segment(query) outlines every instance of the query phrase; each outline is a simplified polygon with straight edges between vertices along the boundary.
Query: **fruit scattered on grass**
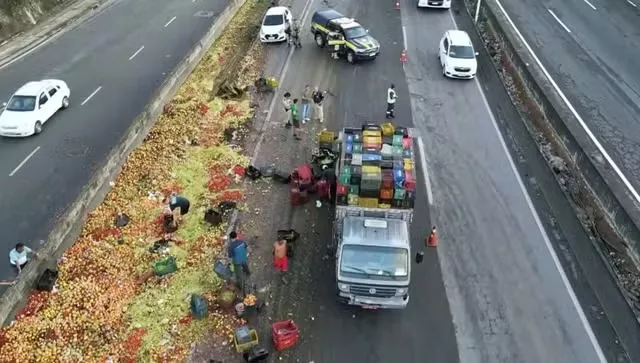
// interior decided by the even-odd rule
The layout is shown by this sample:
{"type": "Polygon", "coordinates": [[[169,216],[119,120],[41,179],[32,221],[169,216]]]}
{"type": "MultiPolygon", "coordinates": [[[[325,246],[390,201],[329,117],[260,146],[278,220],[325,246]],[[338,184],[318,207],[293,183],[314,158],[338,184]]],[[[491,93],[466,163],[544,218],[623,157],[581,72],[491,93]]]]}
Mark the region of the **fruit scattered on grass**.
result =
{"type": "MultiPolygon", "coordinates": [[[[78,240],[65,253],[59,265],[58,292],[39,292],[32,294],[12,325],[0,330],[0,362],[105,362],[109,357],[115,362],[184,362],[191,344],[206,338],[211,330],[220,336],[230,336],[238,320],[217,308],[216,298],[221,286],[212,269],[211,261],[222,249],[223,226],[210,228],[202,222],[203,211],[215,201],[244,199],[237,183],[237,167],[246,165],[247,160],[238,149],[223,145],[225,129],[242,130],[244,124],[252,115],[248,100],[224,101],[210,98],[208,85],[220,69],[219,57],[231,58],[231,53],[248,47],[234,47],[238,33],[246,32],[247,24],[258,24],[269,3],[249,1],[243,6],[226,31],[174,97],[163,109],[163,113],[140,147],[130,155],[107,198],[89,217],[78,240]],[[182,221],[168,251],[177,258],[178,271],[161,278],[141,279],[161,255],[149,253],[149,247],[162,236],[157,224],[161,220],[163,195],[177,191],[192,201],[192,208],[182,221]],[[195,292],[207,297],[211,309],[207,317],[200,320],[189,319],[189,298],[195,292]],[[123,228],[114,227],[114,217],[119,211],[128,215],[131,221],[123,228]]],[[[260,45],[251,45],[235,84],[241,89],[247,87],[259,76],[263,54],[260,45]]]]}

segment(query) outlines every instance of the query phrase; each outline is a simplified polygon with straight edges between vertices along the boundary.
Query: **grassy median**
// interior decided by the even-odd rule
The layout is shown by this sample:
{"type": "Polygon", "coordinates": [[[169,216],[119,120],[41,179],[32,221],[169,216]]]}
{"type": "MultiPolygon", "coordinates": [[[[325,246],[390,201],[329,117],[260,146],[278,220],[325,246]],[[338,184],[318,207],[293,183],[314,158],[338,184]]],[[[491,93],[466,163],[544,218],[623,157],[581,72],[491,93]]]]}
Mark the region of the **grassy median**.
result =
{"type": "Polygon", "coordinates": [[[264,56],[262,48],[254,42],[256,29],[269,3],[250,0],[241,9],[219,40],[210,50],[164,111],[142,145],[131,154],[106,199],[91,215],[78,240],[67,250],[58,266],[60,273],[57,292],[33,292],[24,308],[17,314],[15,323],[0,331],[0,362],[105,362],[110,356],[114,362],[185,362],[191,344],[213,334],[228,338],[236,319],[217,308],[216,300],[220,285],[212,270],[212,261],[221,251],[225,225],[209,228],[203,221],[204,210],[225,200],[241,201],[245,198],[233,166],[247,163],[241,149],[229,146],[228,129],[240,129],[253,116],[248,100],[229,101],[211,97],[211,89],[219,73],[229,71],[224,59],[243,59],[234,81],[238,89],[248,87],[259,74],[264,56]],[[191,209],[178,229],[176,243],[169,248],[169,253],[177,258],[178,270],[162,278],[154,277],[145,281],[139,278],[161,257],[148,251],[152,244],[161,237],[162,194],[175,191],[191,200],[191,209]],[[188,305],[191,294],[202,294],[209,302],[209,315],[201,320],[193,320],[188,305]],[[115,228],[114,221],[118,211],[128,215],[131,221],[123,228],[115,228]],[[246,39],[246,45],[238,45],[238,39],[246,39]]]}

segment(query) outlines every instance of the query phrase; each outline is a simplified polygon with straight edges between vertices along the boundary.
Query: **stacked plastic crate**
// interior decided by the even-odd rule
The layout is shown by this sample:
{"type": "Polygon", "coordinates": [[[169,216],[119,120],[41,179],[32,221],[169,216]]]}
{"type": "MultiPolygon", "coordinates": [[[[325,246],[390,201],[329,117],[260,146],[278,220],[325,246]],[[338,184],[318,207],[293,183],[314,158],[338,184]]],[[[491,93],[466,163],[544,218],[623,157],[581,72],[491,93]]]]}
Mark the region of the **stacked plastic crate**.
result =
{"type": "Polygon", "coordinates": [[[337,204],[342,205],[357,206],[369,208],[414,208],[416,181],[413,150],[413,139],[409,137],[407,129],[402,127],[394,127],[391,123],[381,125],[367,124],[360,129],[345,128],[343,137],[342,152],[337,190],[337,204]]]}

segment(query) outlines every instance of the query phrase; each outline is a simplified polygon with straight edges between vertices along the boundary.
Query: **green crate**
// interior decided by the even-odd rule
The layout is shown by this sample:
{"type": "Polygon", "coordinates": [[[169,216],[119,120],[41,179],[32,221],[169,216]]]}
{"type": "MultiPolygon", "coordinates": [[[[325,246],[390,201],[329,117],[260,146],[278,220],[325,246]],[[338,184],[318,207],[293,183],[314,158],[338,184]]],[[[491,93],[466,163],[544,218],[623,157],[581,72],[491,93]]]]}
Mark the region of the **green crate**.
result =
{"type": "Polygon", "coordinates": [[[396,188],[394,191],[394,199],[399,200],[404,200],[406,195],[406,190],[401,188],[396,188]]]}
{"type": "Polygon", "coordinates": [[[403,136],[401,135],[393,135],[392,141],[392,145],[394,146],[398,146],[402,147],[403,145],[403,136]]]}
{"type": "Polygon", "coordinates": [[[352,194],[359,195],[360,187],[359,185],[349,185],[349,194],[352,194]]]}
{"type": "Polygon", "coordinates": [[[154,262],[153,267],[154,271],[157,276],[163,276],[177,271],[177,265],[176,260],[174,256],[169,256],[161,260],[154,262]]]}
{"type": "Polygon", "coordinates": [[[353,154],[357,154],[362,153],[363,146],[362,143],[355,143],[355,141],[352,145],[352,152],[353,154]]]}

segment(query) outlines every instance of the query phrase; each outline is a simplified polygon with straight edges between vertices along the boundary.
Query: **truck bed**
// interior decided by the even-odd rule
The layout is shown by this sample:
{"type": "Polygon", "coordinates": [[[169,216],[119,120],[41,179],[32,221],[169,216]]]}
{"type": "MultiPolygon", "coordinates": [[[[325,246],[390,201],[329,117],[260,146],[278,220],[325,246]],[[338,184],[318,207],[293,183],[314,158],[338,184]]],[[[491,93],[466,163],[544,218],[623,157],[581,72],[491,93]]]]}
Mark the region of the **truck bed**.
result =
{"type": "Polygon", "coordinates": [[[338,183],[336,202],[336,218],[341,218],[347,214],[352,215],[365,214],[370,217],[389,218],[400,218],[410,223],[412,219],[416,189],[415,151],[411,134],[404,135],[392,126],[386,126],[385,135],[380,137],[380,144],[369,148],[373,136],[368,136],[365,141],[365,131],[370,135],[376,130],[364,130],[360,128],[344,128],[340,133],[338,138],[339,156],[335,170],[338,183]],[[393,175],[392,188],[389,188],[389,175],[393,175]],[[377,182],[377,173],[380,173],[380,183],[377,182]],[[390,133],[390,129],[396,131],[396,136],[390,133]],[[397,145],[401,139],[404,145],[397,145]],[[387,182],[382,182],[384,176],[387,182]],[[346,187],[348,193],[343,193],[346,187]]]}

